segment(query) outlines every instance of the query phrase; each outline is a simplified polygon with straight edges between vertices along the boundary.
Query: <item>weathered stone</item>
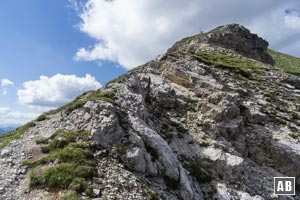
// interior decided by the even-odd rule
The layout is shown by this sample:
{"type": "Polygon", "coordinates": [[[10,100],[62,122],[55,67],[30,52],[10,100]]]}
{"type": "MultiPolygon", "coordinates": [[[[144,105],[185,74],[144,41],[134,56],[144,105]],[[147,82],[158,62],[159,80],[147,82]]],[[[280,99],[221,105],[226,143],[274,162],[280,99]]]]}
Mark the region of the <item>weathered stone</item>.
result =
{"type": "Polygon", "coordinates": [[[11,155],[12,151],[9,149],[3,149],[2,151],[1,149],[0,157],[6,157],[10,155],[11,155]]]}
{"type": "Polygon", "coordinates": [[[206,35],[208,36],[203,37],[202,42],[221,46],[225,48],[233,50],[244,56],[252,58],[269,64],[273,64],[275,63],[273,59],[267,52],[268,42],[254,34],[252,34],[249,30],[242,26],[237,24],[228,24],[230,25],[221,26],[213,30],[206,35]]]}
{"type": "Polygon", "coordinates": [[[99,192],[102,192],[98,189],[93,189],[93,192],[96,197],[99,197],[101,193],[99,192]]]}
{"type": "MultiPolygon", "coordinates": [[[[89,101],[70,112],[65,110],[49,116],[44,121],[36,122],[36,126],[29,129],[19,138],[10,143],[0,154],[0,187],[1,199],[54,199],[64,193],[45,192],[43,188],[29,190],[25,174],[27,169],[22,167],[23,162],[29,158],[35,159],[40,154],[35,150],[41,147],[34,142],[38,138],[49,138],[57,129],[70,130],[86,130],[91,132],[88,146],[94,149],[96,172],[88,181],[95,188],[93,192],[96,196],[111,199],[124,199],[147,200],[160,197],[167,200],[238,199],[275,199],[273,192],[273,176],[296,176],[296,196],[279,198],[300,200],[299,185],[300,170],[299,107],[300,97],[297,90],[299,79],[284,73],[262,63],[260,69],[245,76],[243,69],[226,66],[221,67],[206,60],[197,58],[193,53],[203,51],[210,52],[214,51],[239,58],[246,56],[267,63],[273,63],[271,58],[266,54],[268,43],[238,24],[220,27],[210,32],[182,40],[169,50],[167,54],[127,73],[115,81],[104,86],[98,93],[111,95],[107,102],[103,99],[89,101]]],[[[42,166],[46,167],[57,165],[61,162],[57,159],[42,166]]],[[[58,138],[63,142],[66,138],[58,138]]],[[[87,97],[83,95],[82,100],[87,97]]]]}
{"type": "Polygon", "coordinates": [[[284,78],[283,82],[288,84],[293,87],[297,89],[300,89],[300,78],[296,76],[291,75],[289,76],[285,79],[284,78]]]}
{"type": "Polygon", "coordinates": [[[5,191],[4,187],[0,187],[0,194],[4,194],[5,192],[5,191]]]}

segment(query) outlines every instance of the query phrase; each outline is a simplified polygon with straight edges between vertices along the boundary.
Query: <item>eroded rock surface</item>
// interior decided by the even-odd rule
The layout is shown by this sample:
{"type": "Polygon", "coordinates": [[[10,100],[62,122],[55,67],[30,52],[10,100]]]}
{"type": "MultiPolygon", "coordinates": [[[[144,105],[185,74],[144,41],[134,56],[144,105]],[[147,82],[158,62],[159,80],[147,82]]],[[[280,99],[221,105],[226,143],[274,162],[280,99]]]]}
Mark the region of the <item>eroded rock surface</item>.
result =
{"type": "Polygon", "coordinates": [[[0,166],[0,191],[2,199],[32,199],[36,198],[53,199],[58,198],[55,193],[39,189],[29,190],[26,184],[25,170],[21,165],[22,161],[28,159],[39,146],[34,143],[34,139],[48,137],[57,129],[72,130],[86,130],[91,132],[91,144],[96,150],[98,176],[93,177],[93,183],[100,186],[94,191],[100,194],[96,199],[162,199],[173,200],[177,199],[190,200],[213,199],[257,199],[300,199],[299,181],[300,173],[300,138],[299,134],[300,120],[300,96],[295,90],[294,80],[299,80],[277,70],[265,63],[273,63],[271,57],[266,53],[267,43],[243,27],[236,25],[229,25],[209,33],[204,40],[201,36],[178,42],[165,55],[129,72],[116,80],[104,86],[98,93],[113,93],[113,103],[101,100],[87,101],[85,105],[69,112],[62,110],[43,121],[36,122],[36,126],[31,128],[19,139],[14,141],[1,151],[0,166]],[[293,176],[298,179],[296,196],[274,196],[273,191],[273,177],[293,176]],[[216,52],[223,55],[222,59],[245,62],[243,55],[257,60],[246,60],[248,64],[255,64],[255,68],[233,68],[227,65],[219,66],[208,58],[200,59],[196,52],[216,52]],[[155,192],[155,196],[149,194],[149,188],[155,192]],[[188,53],[180,50],[189,49],[188,53]]]}

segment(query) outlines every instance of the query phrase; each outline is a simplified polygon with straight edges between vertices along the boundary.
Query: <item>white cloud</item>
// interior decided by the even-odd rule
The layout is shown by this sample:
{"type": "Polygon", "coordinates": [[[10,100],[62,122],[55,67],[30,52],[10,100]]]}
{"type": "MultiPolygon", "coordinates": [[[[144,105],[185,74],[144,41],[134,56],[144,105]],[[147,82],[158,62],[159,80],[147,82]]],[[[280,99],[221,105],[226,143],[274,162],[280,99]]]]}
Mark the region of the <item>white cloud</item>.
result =
{"type": "Polygon", "coordinates": [[[2,96],[8,95],[7,94],[7,90],[8,89],[4,88],[2,90],[2,96]]]}
{"type": "Polygon", "coordinates": [[[14,82],[10,81],[12,80],[6,79],[2,79],[1,82],[1,86],[3,87],[2,90],[2,94],[1,92],[2,96],[8,95],[7,94],[7,88],[5,87],[14,85],[14,82]]]}
{"type": "Polygon", "coordinates": [[[1,108],[0,106],[0,126],[3,126],[11,124],[23,124],[28,122],[36,118],[39,114],[37,113],[30,113],[14,112],[9,109],[11,108],[4,107],[6,108],[1,108]]]}
{"type": "MultiPolygon", "coordinates": [[[[278,50],[288,49],[289,53],[294,54],[298,53],[298,48],[291,46],[293,43],[289,44],[291,35],[300,34],[299,19],[298,17],[287,15],[286,10],[299,6],[299,0],[281,1],[267,0],[263,1],[259,0],[246,1],[234,0],[218,1],[220,0],[189,0],[191,1],[177,0],[168,1],[162,0],[88,0],[80,14],[82,21],[79,25],[79,29],[97,41],[93,47],[83,48],[79,49],[75,57],[76,60],[109,60],[118,62],[124,67],[128,69],[144,63],[158,55],[163,53],[176,41],[184,37],[198,33],[201,31],[206,31],[219,25],[231,23],[239,23],[246,26],[264,37],[278,50]]],[[[295,40],[300,41],[299,37],[295,40]]]]}
{"type": "Polygon", "coordinates": [[[288,27],[292,29],[299,29],[300,27],[300,11],[296,10],[291,11],[287,12],[285,18],[285,22],[287,26],[288,27]]]}
{"type": "Polygon", "coordinates": [[[8,113],[10,109],[6,107],[0,107],[0,115],[8,113]]]}
{"type": "Polygon", "coordinates": [[[14,84],[11,80],[7,79],[2,79],[1,82],[1,86],[4,87],[11,85],[15,85],[14,84]]]}
{"type": "Polygon", "coordinates": [[[101,85],[95,78],[88,74],[84,77],[78,77],[74,75],[67,75],[57,74],[51,77],[44,76],[40,76],[40,80],[28,81],[23,84],[23,89],[18,90],[17,95],[20,103],[26,105],[33,107],[41,108],[51,108],[59,106],[69,102],[77,96],[85,91],[97,89],[101,87],[101,85]]]}

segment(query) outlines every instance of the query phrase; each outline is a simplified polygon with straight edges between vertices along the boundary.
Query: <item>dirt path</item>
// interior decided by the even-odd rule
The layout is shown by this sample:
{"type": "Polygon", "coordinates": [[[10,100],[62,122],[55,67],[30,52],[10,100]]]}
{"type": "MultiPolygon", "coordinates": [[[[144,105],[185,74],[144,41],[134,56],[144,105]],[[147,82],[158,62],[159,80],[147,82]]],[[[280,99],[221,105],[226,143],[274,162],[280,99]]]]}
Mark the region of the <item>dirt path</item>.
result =
{"type": "MultiPolygon", "coordinates": [[[[0,200],[33,200],[28,194],[29,189],[28,187],[27,168],[21,164],[26,160],[31,159],[35,150],[39,147],[35,142],[36,139],[49,137],[52,133],[56,132],[54,128],[47,128],[43,122],[38,122],[35,127],[30,128],[18,139],[13,141],[7,146],[1,150],[0,163],[0,200]]],[[[38,194],[35,199],[40,199],[38,194]]]]}

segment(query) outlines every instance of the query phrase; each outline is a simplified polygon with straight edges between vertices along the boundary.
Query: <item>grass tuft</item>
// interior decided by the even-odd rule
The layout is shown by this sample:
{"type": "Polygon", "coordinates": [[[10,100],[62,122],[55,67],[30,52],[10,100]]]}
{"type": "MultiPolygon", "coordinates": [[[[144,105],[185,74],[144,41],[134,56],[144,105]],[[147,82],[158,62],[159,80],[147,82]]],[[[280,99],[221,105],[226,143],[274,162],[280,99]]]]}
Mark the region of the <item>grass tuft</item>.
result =
{"type": "Polygon", "coordinates": [[[90,193],[91,188],[88,184],[87,180],[95,174],[95,162],[93,154],[89,148],[87,141],[90,133],[86,131],[70,131],[70,132],[58,130],[47,140],[49,143],[42,147],[43,152],[47,153],[45,156],[38,160],[32,162],[28,161],[24,162],[23,164],[31,168],[30,177],[30,187],[45,187],[53,189],[70,189],[79,193],[81,192],[90,193]]]}
{"type": "Polygon", "coordinates": [[[81,193],[85,191],[88,187],[89,186],[87,181],[83,178],[75,178],[69,186],[69,189],[71,189],[79,193],[81,193]]]}
{"type": "MultiPolygon", "coordinates": [[[[83,200],[83,198],[76,193],[74,192],[72,192],[62,197],[61,200],[83,200]]],[[[87,198],[85,198],[85,200],[90,200],[87,198]]]]}
{"type": "Polygon", "coordinates": [[[144,186],[145,191],[150,198],[150,200],[159,200],[160,199],[158,194],[154,191],[148,186],[144,184],[143,186],[144,186]]]}
{"type": "Polygon", "coordinates": [[[43,121],[47,119],[47,116],[44,114],[40,115],[36,120],[37,121],[43,121]]]}
{"type": "Polygon", "coordinates": [[[193,54],[188,53],[199,61],[204,63],[208,65],[214,65],[215,67],[229,69],[241,75],[246,78],[250,78],[255,71],[256,75],[260,73],[261,72],[263,68],[263,64],[258,61],[249,58],[241,57],[236,57],[224,54],[219,53],[215,51],[211,51],[209,52],[205,52],[191,53],[193,54]]]}
{"type": "Polygon", "coordinates": [[[65,110],[68,112],[66,113],[70,113],[74,110],[83,107],[86,102],[91,101],[101,100],[106,102],[113,103],[114,103],[114,99],[113,101],[114,96],[112,92],[101,93],[99,92],[101,91],[98,90],[94,91],[86,92],[81,95],[77,97],[71,102],[65,105],[54,110],[49,111],[43,114],[46,116],[55,114],[63,110],[65,110]]]}
{"type": "Polygon", "coordinates": [[[34,142],[37,144],[48,144],[49,142],[49,140],[47,139],[41,138],[43,139],[38,139],[34,142]]]}
{"type": "Polygon", "coordinates": [[[106,83],[106,85],[108,85],[114,83],[122,83],[125,79],[125,75],[122,75],[106,83]]]}
{"type": "Polygon", "coordinates": [[[83,130],[77,131],[71,131],[69,132],[61,130],[58,130],[50,137],[51,141],[48,145],[42,147],[42,151],[45,153],[47,153],[55,149],[60,149],[66,146],[70,143],[77,142],[75,141],[82,140],[88,140],[90,133],[87,131],[81,131],[83,130]]]}

